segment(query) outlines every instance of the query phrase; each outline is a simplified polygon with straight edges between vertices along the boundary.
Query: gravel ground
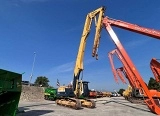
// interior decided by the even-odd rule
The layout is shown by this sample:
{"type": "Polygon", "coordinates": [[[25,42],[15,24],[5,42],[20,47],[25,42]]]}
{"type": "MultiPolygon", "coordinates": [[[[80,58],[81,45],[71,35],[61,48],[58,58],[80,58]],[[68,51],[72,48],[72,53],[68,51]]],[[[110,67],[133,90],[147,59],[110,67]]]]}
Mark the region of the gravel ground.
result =
{"type": "Polygon", "coordinates": [[[113,98],[103,97],[105,98],[100,98],[94,99],[96,102],[96,108],[93,109],[83,108],[79,110],[76,110],[68,108],[61,106],[56,105],[54,101],[50,101],[44,100],[37,102],[28,102],[20,101],[19,106],[19,110],[25,112],[17,114],[17,116],[157,116],[151,112],[150,111],[147,107],[148,106],[144,105],[134,104],[127,101],[122,97],[111,97],[113,98]]]}

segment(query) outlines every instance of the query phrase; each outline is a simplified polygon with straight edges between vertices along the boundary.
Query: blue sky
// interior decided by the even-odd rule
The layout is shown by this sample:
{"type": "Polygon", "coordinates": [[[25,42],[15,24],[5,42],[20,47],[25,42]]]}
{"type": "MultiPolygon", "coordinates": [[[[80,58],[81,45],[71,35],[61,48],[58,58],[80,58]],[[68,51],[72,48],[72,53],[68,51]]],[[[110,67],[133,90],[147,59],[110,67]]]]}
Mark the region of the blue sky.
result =
{"type": "MultiPolygon", "coordinates": [[[[45,76],[50,79],[50,84],[56,87],[56,81],[58,77],[61,84],[67,84],[71,82],[73,78],[73,70],[78,50],[86,14],[102,6],[107,7],[105,14],[106,16],[146,27],[160,30],[160,6],[159,8],[160,1],[156,0],[153,2],[150,0],[117,0],[86,0],[88,1],[72,0],[68,1],[64,0],[0,0],[0,47],[1,47],[0,51],[1,55],[0,60],[0,65],[2,69],[4,69],[19,73],[26,72],[23,76],[23,80],[29,80],[32,68],[34,53],[36,51],[36,57],[32,82],[34,82],[37,76],[45,76]]],[[[94,25],[88,38],[85,53],[83,79],[89,81],[89,89],[100,89],[112,91],[114,89],[125,88],[128,86],[121,83],[117,84],[115,83],[109,62],[108,56],[108,52],[114,49],[115,47],[108,34],[104,28],[102,31],[99,52],[99,61],[96,60],[91,56],[94,32],[94,25]]],[[[159,49],[160,45],[160,41],[156,39],[125,30],[114,27],[113,28],[133,62],[143,78],[144,81],[148,83],[149,78],[153,76],[149,66],[150,58],[160,58],[160,54],[159,49]]],[[[121,66],[120,62],[115,58],[116,67],[121,66]]]]}

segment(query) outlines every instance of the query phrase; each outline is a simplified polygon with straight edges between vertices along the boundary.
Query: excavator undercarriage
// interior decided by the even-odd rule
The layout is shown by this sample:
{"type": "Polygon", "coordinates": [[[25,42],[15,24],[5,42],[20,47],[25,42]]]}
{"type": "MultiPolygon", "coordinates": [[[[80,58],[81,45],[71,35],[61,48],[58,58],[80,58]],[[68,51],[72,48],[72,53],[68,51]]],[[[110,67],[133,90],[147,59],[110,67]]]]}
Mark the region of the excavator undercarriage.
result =
{"type": "Polygon", "coordinates": [[[84,86],[85,86],[83,90],[83,93],[80,97],[80,94],[77,98],[75,95],[72,87],[60,86],[57,90],[57,97],[56,104],[59,105],[60,105],[72,108],[77,110],[80,109],[81,109],[81,107],[91,108],[95,108],[96,105],[94,100],[88,99],[86,98],[89,96],[88,83],[89,82],[84,81],[81,83],[83,87],[84,86]]]}
{"type": "Polygon", "coordinates": [[[69,107],[77,110],[80,109],[81,109],[81,103],[79,99],[71,98],[61,98],[63,99],[58,99],[56,100],[56,104],[59,105],[69,107]]]}
{"type": "Polygon", "coordinates": [[[81,109],[81,107],[91,108],[95,108],[96,105],[94,100],[86,99],[82,99],[68,98],[63,98],[61,99],[57,99],[56,102],[57,105],[60,105],[72,108],[77,110],[80,109],[81,109]]]}

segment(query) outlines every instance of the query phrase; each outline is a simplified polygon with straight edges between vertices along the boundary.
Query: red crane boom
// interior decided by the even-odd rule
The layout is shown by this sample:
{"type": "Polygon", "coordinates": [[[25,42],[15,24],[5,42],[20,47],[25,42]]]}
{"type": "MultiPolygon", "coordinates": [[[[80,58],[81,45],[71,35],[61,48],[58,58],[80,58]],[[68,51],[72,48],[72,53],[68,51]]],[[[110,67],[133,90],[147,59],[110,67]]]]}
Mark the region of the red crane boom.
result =
{"type": "Polygon", "coordinates": [[[159,62],[154,58],[153,58],[150,63],[150,67],[152,71],[157,82],[160,82],[160,62],[159,62]]]}

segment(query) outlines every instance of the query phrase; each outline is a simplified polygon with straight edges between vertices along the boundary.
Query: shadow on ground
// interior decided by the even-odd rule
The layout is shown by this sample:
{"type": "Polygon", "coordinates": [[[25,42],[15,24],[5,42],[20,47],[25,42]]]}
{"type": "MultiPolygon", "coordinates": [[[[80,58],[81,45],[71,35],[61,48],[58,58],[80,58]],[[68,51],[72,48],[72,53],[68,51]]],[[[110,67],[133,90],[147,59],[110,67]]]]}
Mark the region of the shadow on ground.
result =
{"type": "Polygon", "coordinates": [[[52,110],[30,110],[32,111],[27,111],[20,113],[17,114],[17,116],[38,116],[43,115],[48,113],[55,112],[52,110]]]}
{"type": "MultiPolygon", "coordinates": [[[[40,106],[45,105],[54,104],[56,103],[44,103],[46,104],[41,104],[29,105],[23,106],[25,107],[29,107],[40,106]]],[[[20,107],[19,106],[19,108],[20,108],[20,107]]]]}

